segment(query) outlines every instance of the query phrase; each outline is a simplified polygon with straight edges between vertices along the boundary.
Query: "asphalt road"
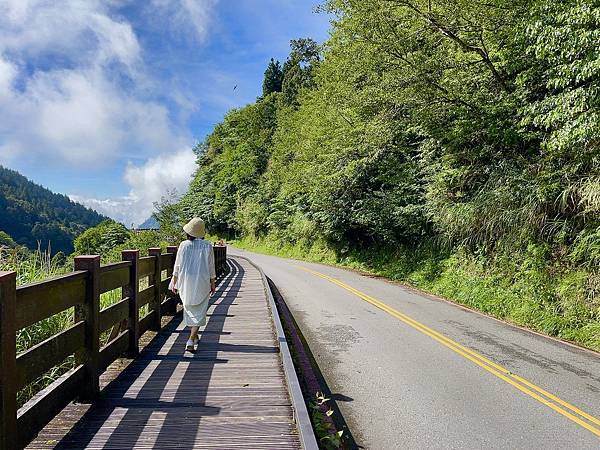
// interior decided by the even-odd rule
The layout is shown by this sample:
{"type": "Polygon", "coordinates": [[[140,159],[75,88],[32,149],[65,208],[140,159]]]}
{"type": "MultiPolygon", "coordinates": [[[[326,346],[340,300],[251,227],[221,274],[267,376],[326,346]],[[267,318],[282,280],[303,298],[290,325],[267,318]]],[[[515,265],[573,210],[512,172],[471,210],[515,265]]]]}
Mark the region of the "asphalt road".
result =
{"type": "Polygon", "coordinates": [[[520,329],[435,298],[418,293],[402,286],[337,268],[257,254],[231,249],[231,253],[246,256],[262,267],[280,291],[299,325],[332,392],[349,398],[337,403],[358,444],[371,449],[600,449],[600,356],[520,329]]]}

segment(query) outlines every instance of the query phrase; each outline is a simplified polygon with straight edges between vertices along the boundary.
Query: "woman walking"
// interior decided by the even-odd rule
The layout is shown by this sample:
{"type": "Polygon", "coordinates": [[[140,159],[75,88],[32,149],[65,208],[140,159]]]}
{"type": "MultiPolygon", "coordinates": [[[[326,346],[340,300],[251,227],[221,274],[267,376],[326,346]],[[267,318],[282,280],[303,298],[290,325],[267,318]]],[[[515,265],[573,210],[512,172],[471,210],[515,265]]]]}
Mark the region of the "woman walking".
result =
{"type": "Polygon", "coordinates": [[[206,325],[206,316],[210,295],[214,294],[216,278],[213,247],[210,243],[204,240],[205,232],[205,225],[201,218],[194,218],[183,227],[188,238],[180,244],[177,254],[172,279],[172,291],[179,294],[183,304],[183,314],[185,326],[191,327],[191,333],[186,345],[186,351],[195,352],[195,347],[198,343],[198,327],[206,325]]]}

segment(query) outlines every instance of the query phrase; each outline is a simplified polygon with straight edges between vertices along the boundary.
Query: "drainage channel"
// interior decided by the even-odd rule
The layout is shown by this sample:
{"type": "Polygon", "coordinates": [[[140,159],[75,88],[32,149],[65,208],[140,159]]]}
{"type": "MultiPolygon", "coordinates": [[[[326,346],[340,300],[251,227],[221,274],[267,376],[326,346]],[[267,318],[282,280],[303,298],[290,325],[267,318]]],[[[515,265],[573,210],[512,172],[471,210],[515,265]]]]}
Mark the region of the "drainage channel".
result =
{"type": "Polygon", "coordinates": [[[363,448],[357,445],[347,424],[335,400],[345,400],[336,397],[329,388],[304,337],[284,299],[271,279],[267,278],[282,324],[290,350],[302,392],[310,414],[313,428],[319,442],[319,447],[325,449],[333,449],[338,448],[351,450],[363,448]],[[319,397],[329,400],[320,405],[319,397]],[[328,415],[329,410],[333,411],[328,415]]]}

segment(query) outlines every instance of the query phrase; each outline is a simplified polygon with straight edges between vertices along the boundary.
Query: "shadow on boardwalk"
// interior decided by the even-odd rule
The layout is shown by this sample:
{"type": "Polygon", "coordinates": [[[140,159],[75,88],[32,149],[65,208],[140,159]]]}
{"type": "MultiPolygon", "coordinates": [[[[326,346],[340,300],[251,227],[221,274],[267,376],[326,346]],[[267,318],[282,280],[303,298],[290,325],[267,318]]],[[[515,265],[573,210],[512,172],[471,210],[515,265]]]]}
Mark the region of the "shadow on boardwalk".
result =
{"type": "MultiPolygon", "coordinates": [[[[100,397],[69,433],[57,443],[56,448],[103,448],[107,449],[146,448],[192,448],[206,440],[206,426],[201,430],[201,420],[221,415],[221,405],[240,407],[240,398],[236,392],[239,388],[237,384],[232,388],[223,370],[217,380],[213,379],[215,367],[230,362],[223,355],[236,353],[238,361],[250,361],[247,354],[257,354],[256,358],[277,358],[277,348],[273,345],[256,345],[224,343],[220,341],[233,333],[224,330],[226,320],[236,322],[235,315],[230,314],[230,309],[236,302],[245,274],[243,267],[235,260],[229,260],[230,271],[211,300],[207,324],[200,337],[198,351],[194,354],[183,352],[188,335],[181,322],[181,316],[175,319],[142,352],[138,358],[104,389],[100,397]],[[210,398],[209,392],[218,392],[217,397],[210,398]]],[[[277,436],[290,433],[290,424],[281,421],[270,424],[257,422],[258,429],[248,429],[252,424],[236,424],[235,417],[249,415],[250,411],[229,411],[225,416],[225,424],[209,427],[211,441],[221,433],[229,438],[242,437],[251,431],[255,434],[269,433],[269,425],[277,436]]],[[[231,376],[239,377],[234,367],[231,376]]],[[[240,329],[238,324],[233,324],[233,329],[240,329]]]]}

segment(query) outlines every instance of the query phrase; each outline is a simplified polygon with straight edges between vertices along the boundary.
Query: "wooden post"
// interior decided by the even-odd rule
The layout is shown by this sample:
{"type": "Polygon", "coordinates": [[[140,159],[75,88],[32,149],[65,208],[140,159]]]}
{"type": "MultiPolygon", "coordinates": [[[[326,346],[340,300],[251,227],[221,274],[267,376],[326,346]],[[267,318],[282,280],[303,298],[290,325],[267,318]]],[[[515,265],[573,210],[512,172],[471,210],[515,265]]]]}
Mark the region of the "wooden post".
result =
{"type": "Polygon", "coordinates": [[[225,273],[226,267],[226,247],[222,246],[213,246],[213,249],[215,258],[215,270],[218,279],[225,273]]]}
{"type": "Polygon", "coordinates": [[[154,293],[153,298],[149,305],[150,309],[154,311],[150,326],[150,330],[159,332],[161,328],[161,303],[162,299],[161,292],[162,270],[161,265],[161,259],[160,257],[162,252],[161,248],[151,248],[147,250],[149,255],[155,257],[154,276],[153,274],[154,293]]]}
{"type": "MultiPolygon", "coordinates": [[[[167,246],[167,253],[172,254],[173,254],[173,264],[167,271],[168,276],[172,276],[174,266],[176,257],[177,255],[178,247],[176,246],[167,246]]],[[[175,314],[177,309],[177,308],[175,300],[173,300],[169,302],[169,311],[167,311],[171,314],[175,314]]]]}
{"type": "MultiPolygon", "coordinates": [[[[167,246],[167,253],[175,255],[173,257],[173,265],[174,265],[178,248],[177,246],[167,246]]],[[[172,274],[173,267],[172,268],[171,266],[170,271],[172,274]]]]}
{"type": "Polygon", "coordinates": [[[99,380],[100,373],[99,364],[100,340],[99,323],[100,301],[100,289],[99,285],[100,275],[100,256],[96,255],[75,256],[74,263],[74,268],[76,271],[83,270],[87,271],[86,288],[85,299],[84,303],[76,308],[76,318],[81,319],[85,321],[85,343],[83,352],[81,354],[83,364],[85,368],[84,380],[79,398],[84,401],[91,401],[100,393],[99,380]]]}
{"type": "Polygon", "coordinates": [[[214,261],[215,268],[216,278],[219,278],[219,256],[218,247],[214,244],[212,244],[213,257],[214,261]]]}
{"type": "Polygon", "coordinates": [[[139,250],[124,250],[122,253],[122,260],[131,262],[129,281],[128,285],[123,288],[123,297],[127,297],[129,300],[128,328],[129,334],[129,343],[127,353],[129,357],[136,357],[139,353],[139,312],[138,303],[139,281],[139,250]]]}
{"type": "Polygon", "coordinates": [[[17,430],[16,373],[16,334],[15,321],[16,299],[16,272],[6,272],[0,271],[0,449],[7,450],[17,450],[17,430]]]}

